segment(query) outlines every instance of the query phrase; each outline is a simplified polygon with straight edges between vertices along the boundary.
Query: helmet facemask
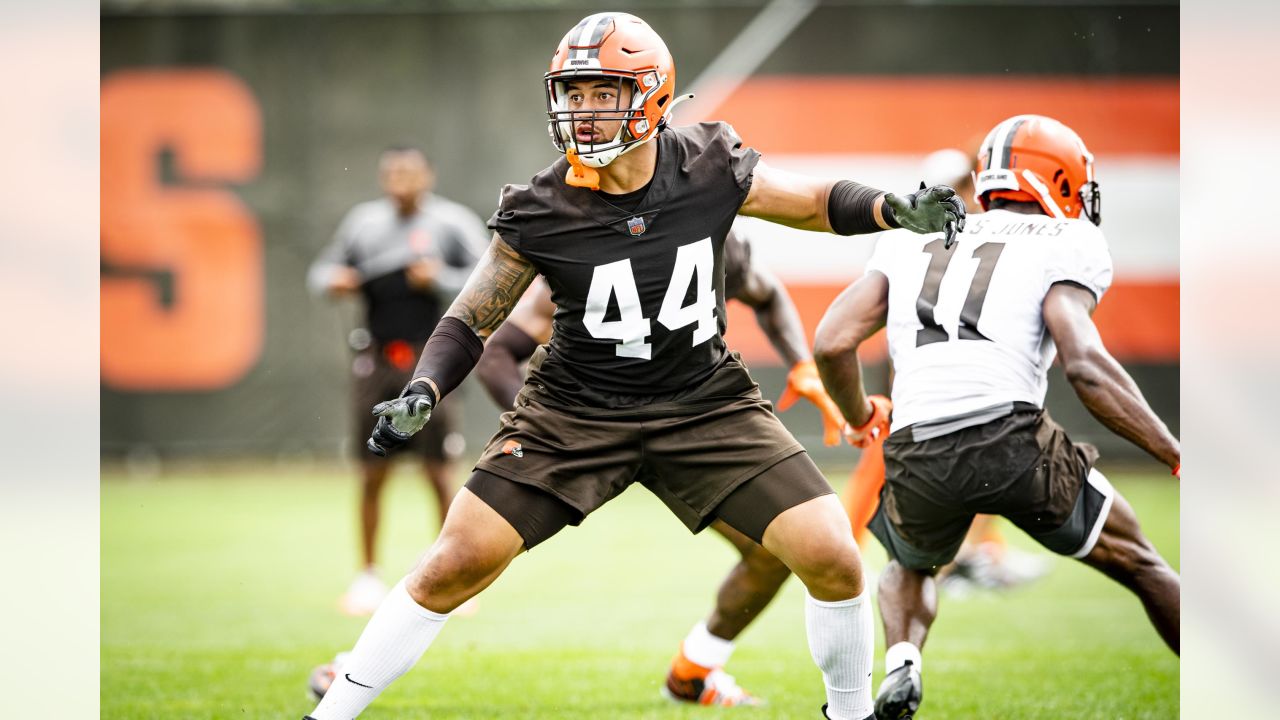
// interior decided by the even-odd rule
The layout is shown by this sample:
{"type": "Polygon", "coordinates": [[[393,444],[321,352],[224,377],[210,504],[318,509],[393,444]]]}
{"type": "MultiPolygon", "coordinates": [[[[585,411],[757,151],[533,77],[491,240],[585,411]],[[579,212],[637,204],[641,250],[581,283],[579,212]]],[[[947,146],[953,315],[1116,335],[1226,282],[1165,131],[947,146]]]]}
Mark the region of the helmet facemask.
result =
{"type": "Polygon", "coordinates": [[[1099,226],[1101,222],[1100,206],[1101,202],[1101,193],[1097,182],[1091,180],[1080,188],[1080,198],[1082,205],[1082,214],[1096,226],[1099,226]]]}
{"type": "MultiPolygon", "coordinates": [[[[554,145],[561,152],[572,150],[582,164],[592,168],[604,167],[623,154],[652,138],[658,129],[646,118],[645,105],[664,83],[656,71],[632,72],[610,71],[606,73],[570,70],[547,73],[545,85],[549,118],[548,130],[554,145]],[[615,107],[611,109],[570,110],[569,84],[577,82],[593,85],[602,80],[614,83],[615,107]],[[619,122],[620,126],[614,135],[597,142],[578,142],[577,133],[578,125],[589,124],[594,136],[597,123],[619,122]],[[624,106],[624,96],[629,95],[629,102],[624,106]]],[[[665,120],[665,115],[656,125],[661,126],[665,120]]]]}
{"type": "Polygon", "coordinates": [[[1101,220],[1100,208],[1101,202],[1101,195],[1099,186],[1094,177],[1094,156],[1087,149],[1081,139],[1080,147],[1085,163],[1086,182],[1080,188],[1078,198],[1081,203],[1081,214],[1091,221],[1096,226],[1100,226],[1101,220]]]}

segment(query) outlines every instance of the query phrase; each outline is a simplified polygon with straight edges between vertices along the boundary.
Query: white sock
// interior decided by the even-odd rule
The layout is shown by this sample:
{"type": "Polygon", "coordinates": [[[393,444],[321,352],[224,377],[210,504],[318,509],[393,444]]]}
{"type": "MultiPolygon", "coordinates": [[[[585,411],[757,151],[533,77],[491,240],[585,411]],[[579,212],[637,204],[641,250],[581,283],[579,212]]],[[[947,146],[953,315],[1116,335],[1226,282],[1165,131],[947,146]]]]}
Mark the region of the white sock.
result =
{"type": "Polygon", "coordinates": [[[908,661],[912,662],[918,672],[922,667],[922,657],[920,649],[912,643],[904,641],[895,644],[886,650],[885,663],[885,673],[887,674],[903,666],[908,661]]]}
{"type": "Polygon", "coordinates": [[[718,637],[710,633],[704,621],[694,626],[683,641],[682,650],[687,659],[703,667],[712,668],[720,668],[727,664],[733,652],[735,645],[733,641],[718,637]]]}
{"type": "Polygon", "coordinates": [[[832,602],[818,601],[806,593],[806,626],[809,645],[813,659],[822,672],[828,701],[827,715],[833,720],[863,720],[873,714],[873,703],[871,690],[874,644],[873,619],[868,592],[864,591],[860,596],[848,600],[832,602]]]}
{"type": "Polygon", "coordinates": [[[438,614],[420,606],[409,595],[402,579],[388,594],[370,620],[330,688],[311,715],[316,720],[350,720],[356,717],[393,681],[414,666],[443,627],[449,615],[438,614]]]}

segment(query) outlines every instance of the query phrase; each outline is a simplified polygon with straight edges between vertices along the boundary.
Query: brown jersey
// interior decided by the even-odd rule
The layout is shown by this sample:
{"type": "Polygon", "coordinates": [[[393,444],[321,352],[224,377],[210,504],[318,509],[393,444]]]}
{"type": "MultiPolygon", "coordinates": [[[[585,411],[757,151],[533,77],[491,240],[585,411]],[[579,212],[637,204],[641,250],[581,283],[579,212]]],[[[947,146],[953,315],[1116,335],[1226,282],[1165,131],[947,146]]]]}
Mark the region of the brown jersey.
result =
{"type": "Polygon", "coordinates": [[[568,404],[601,407],[640,405],[694,391],[725,361],[725,238],[741,205],[745,201],[759,154],[743,145],[731,127],[721,122],[669,129],[659,135],[657,165],[647,193],[632,212],[624,211],[587,189],[572,187],[563,182],[568,165],[563,158],[534,177],[529,185],[505,186],[500,205],[488,225],[545,276],[557,308],[547,356],[531,379],[568,404]]]}

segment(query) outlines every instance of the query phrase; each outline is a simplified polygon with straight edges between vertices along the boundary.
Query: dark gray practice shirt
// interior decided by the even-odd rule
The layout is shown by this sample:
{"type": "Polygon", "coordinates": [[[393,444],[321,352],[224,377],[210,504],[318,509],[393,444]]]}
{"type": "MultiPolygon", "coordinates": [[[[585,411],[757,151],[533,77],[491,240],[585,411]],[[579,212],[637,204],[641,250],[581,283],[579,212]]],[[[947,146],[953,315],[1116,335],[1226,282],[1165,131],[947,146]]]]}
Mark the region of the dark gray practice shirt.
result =
{"type": "Polygon", "coordinates": [[[416,342],[425,340],[438,322],[448,302],[462,287],[488,243],[489,234],[481,220],[467,207],[434,194],[425,196],[418,213],[401,219],[394,204],[388,197],[362,203],[349,210],[341,223],[332,242],[311,266],[307,279],[308,288],[316,295],[323,295],[336,270],[342,266],[355,268],[364,280],[360,290],[365,300],[367,327],[376,342],[383,344],[396,340],[416,342]],[[420,258],[433,258],[442,262],[434,291],[423,292],[408,286],[405,268],[420,258]]]}

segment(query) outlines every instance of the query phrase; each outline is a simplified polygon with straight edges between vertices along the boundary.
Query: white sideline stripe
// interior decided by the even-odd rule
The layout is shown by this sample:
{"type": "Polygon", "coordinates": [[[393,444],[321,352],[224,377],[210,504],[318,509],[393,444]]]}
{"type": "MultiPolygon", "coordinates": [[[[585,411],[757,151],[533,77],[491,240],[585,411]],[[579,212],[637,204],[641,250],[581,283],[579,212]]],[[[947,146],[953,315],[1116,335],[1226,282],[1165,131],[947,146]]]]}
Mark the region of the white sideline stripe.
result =
{"type": "Polygon", "coordinates": [[[1108,517],[1114,500],[1115,490],[1106,477],[1095,468],[1091,469],[1085,481],[1104,495],[1104,503],[1101,511],[1084,545],[1075,553],[1070,556],[1077,559],[1085,557],[1093,550],[1108,517]]]}

